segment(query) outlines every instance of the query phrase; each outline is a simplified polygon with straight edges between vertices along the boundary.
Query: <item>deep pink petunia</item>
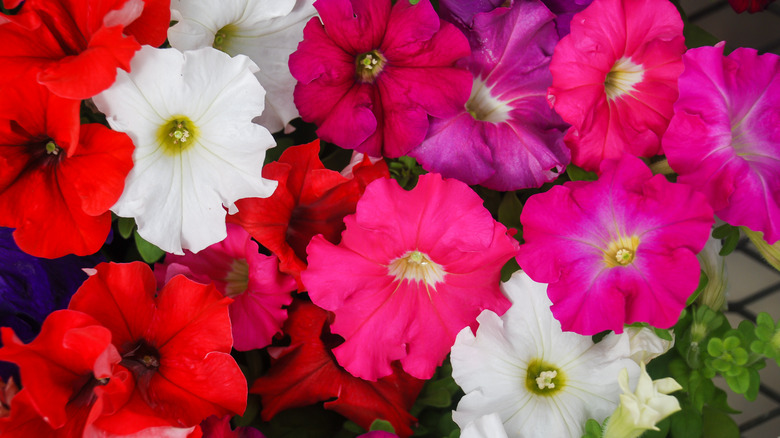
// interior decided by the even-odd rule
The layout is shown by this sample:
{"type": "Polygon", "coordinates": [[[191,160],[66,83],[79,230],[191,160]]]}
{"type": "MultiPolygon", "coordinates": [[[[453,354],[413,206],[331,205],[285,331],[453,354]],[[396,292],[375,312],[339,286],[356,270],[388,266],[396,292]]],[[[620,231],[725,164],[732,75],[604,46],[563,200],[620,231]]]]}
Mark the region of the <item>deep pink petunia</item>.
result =
{"type": "Polygon", "coordinates": [[[695,186],[706,195],[717,216],[726,222],[763,232],[766,239],[770,244],[780,240],[780,57],[773,54],[760,55],[753,49],[739,48],[727,56],[723,55],[724,44],[716,46],[692,49],[684,55],[685,71],[680,77],[680,99],[674,105],[674,115],[662,142],[671,167],[680,175],[678,181],[695,186]]]}
{"type": "Polygon", "coordinates": [[[573,163],[588,170],[597,170],[603,159],[619,159],[625,151],[637,156],[649,157],[661,153],[661,138],[672,114],[672,106],[678,95],[677,79],[683,68],[681,58],[685,49],[682,20],[675,6],[667,0],[595,0],[588,8],[573,17],[570,34],[557,44],[550,66],[554,80],[548,94],[555,111],[572,126],[564,139],[571,150],[573,163]]]}
{"type": "Polygon", "coordinates": [[[295,88],[294,99],[304,120],[316,123],[318,136],[324,140],[374,156],[399,157],[421,143],[428,128],[428,116],[449,117],[461,109],[468,98],[472,79],[467,71],[454,67],[455,61],[469,54],[468,42],[455,26],[439,19],[429,0],[422,0],[413,5],[407,1],[397,1],[391,8],[391,0],[317,0],[314,5],[320,15],[309,21],[304,30],[304,38],[289,60],[291,73],[299,82],[295,88]]]}
{"type": "Polygon", "coordinates": [[[124,264],[100,264],[72,298],[69,308],[87,313],[110,331],[111,341],[121,356],[121,365],[131,371],[136,381],[135,389],[126,404],[110,417],[101,417],[93,424],[98,430],[118,435],[126,435],[152,428],[192,428],[211,415],[240,415],[245,411],[247,396],[247,383],[236,362],[230,355],[232,339],[227,307],[231,300],[222,296],[213,286],[196,283],[183,276],[176,276],[158,291],[152,270],[143,262],[124,264]]]}
{"type": "Polygon", "coordinates": [[[552,13],[539,0],[517,1],[511,8],[499,7],[491,12],[475,14],[472,27],[467,33],[473,54],[458,62],[458,66],[466,67],[474,76],[471,98],[456,116],[445,119],[433,117],[424,143],[408,153],[419,161],[425,169],[458,179],[471,185],[479,184],[492,189],[505,191],[539,186],[556,178],[569,162],[569,151],[564,144],[563,135],[568,126],[550,108],[546,99],[546,91],[553,81],[549,68],[551,53],[558,40],[552,13]]]}
{"type": "Polygon", "coordinates": [[[700,270],[696,254],[704,247],[714,220],[712,210],[703,196],[688,185],[669,183],[662,174],[654,176],[641,160],[627,154],[620,160],[606,160],[602,163],[600,179],[591,182],[579,181],[553,187],[550,191],[532,196],[523,208],[521,219],[525,241],[517,255],[518,264],[534,281],[549,283],[548,295],[553,303],[551,310],[565,330],[589,336],[607,329],[622,332],[624,324],[642,321],[661,328],[668,328],[676,323],[689,295],[695,290],[699,282],[700,270]]]}
{"type": "Polygon", "coordinates": [[[422,175],[413,191],[404,191],[395,180],[380,179],[371,183],[358,203],[356,213],[345,218],[346,229],[338,247],[316,235],[307,248],[309,266],[301,276],[313,303],[336,314],[331,331],[344,337],[346,342],[333,350],[339,364],[355,376],[372,381],[392,373],[391,361],[400,360],[404,370],[417,378],[428,379],[447,354],[458,332],[464,327],[471,325],[481,310],[490,309],[502,314],[510,305],[499,289],[501,267],[517,250],[516,243],[482,205],[482,200],[462,182],[443,178],[437,174],[422,175]]]}
{"type": "Polygon", "coordinates": [[[239,226],[234,224],[227,224],[227,237],[221,242],[214,244],[195,254],[188,251],[182,256],[170,254],[166,256],[164,263],[155,266],[155,275],[159,284],[163,284],[179,273],[193,280],[206,284],[213,283],[222,294],[234,299],[229,308],[235,350],[244,351],[262,348],[270,344],[274,335],[281,331],[282,324],[287,317],[287,311],[281,307],[291,304],[292,298],[291,292],[297,287],[294,278],[280,273],[277,267],[278,261],[276,256],[267,256],[259,253],[257,243],[252,240],[250,235],[239,226]]]}

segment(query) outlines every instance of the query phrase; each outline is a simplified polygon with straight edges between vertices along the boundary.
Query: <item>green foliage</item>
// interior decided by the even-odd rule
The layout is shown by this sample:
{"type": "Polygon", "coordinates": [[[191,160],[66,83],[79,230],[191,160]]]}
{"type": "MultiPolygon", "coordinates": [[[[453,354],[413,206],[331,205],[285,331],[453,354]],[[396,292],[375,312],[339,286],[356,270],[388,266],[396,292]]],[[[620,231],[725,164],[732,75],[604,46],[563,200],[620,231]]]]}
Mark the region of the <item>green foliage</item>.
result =
{"type": "Polygon", "coordinates": [[[137,250],[142,258],[146,263],[154,263],[162,258],[165,254],[165,252],[153,244],[145,240],[135,231],[133,235],[137,250]]]}
{"type": "Polygon", "coordinates": [[[595,181],[598,177],[596,173],[587,171],[573,164],[569,164],[566,168],[566,173],[571,181],[595,181]]]}
{"type": "MultiPolygon", "coordinates": [[[[588,419],[585,425],[585,432],[581,438],[601,438],[603,434],[603,428],[601,424],[596,420],[591,418],[592,419],[588,419]]],[[[605,420],[605,422],[609,420],[605,420]]]]}
{"type": "Polygon", "coordinates": [[[756,338],[750,344],[750,350],[754,353],[762,355],[775,361],[780,367],[780,319],[776,324],[768,313],[762,312],[757,317],[757,325],[754,332],[756,338]]]}
{"type": "Polygon", "coordinates": [[[740,435],[738,426],[728,413],[712,408],[706,407],[703,412],[702,423],[702,432],[704,437],[711,438],[738,438],[740,435]]]}
{"type": "Polygon", "coordinates": [[[342,435],[338,434],[344,422],[343,417],[334,412],[323,409],[321,404],[285,410],[275,415],[269,422],[261,423],[259,428],[265,436],[277,438],[332,438],[336,436],[346,436],[355,437],[355,433],[349,433],[342,435]]]}
{"type": "Polygon", "coordinates": [[[719,253],[720,256],[725,256],[734,251],[739,242],[740,234],[739,228],[729,224],[725,224],[713,229],[712,235],[714,238],[723,240],[723,246],[719,253]]]}
{"type": "MultiPolygon", "coordinates": [[[[515,192],[506,192],[501,199],[501,201],[498,207],[498,221],[510,229],[520,230],[522,227],[520,220],[520,215],[523,207],[515,192]]],[[[520,233],[513,235],[516,239],[520,240],[520,233]]]]}
{"type": "Polygon", "coordinates": [[[133,218],[129,218],[117,217],[117,228],[120,235],[123,239],[129,239],[135,229],[136,225],[133,218]]]}
{"type": "Polygon", "coordinates": [[[428,437],[435,438],[459,436],[459,428],[452,419],[451,412],[456,408],[458,400],[463,396],[463,392],[451,376],[452,368],[448,358],[437,370],[433,377],[426,383],[410,413],[418,419],[418,425],[414,433],[414,437],[428,437]]]}
{"type": "Polygon", "coordinates": [[[401,187],[407,190],[409,190],[415,186],[419,176],[426,173],[413,157],[403,156],[396,159],[388,160],[388,165],[392,178],[396,179],[401,187]]]}
{"type": "Polygon", "coordinates": [[[384,431],[392,433],[395,433],[395,430],[391,423],[385,420],[379,419],[375,419],[370,426],[369,431],[384,431]]]}
{"type": "Polygon", "coordinates": [[[750,321],[742,321],[737,329],[731,329],[721,336],[711,338],[707,345],[707,352],[708,356],[705,360],[705,364],[712,373],[716,372],[723,376],[729,386],[735,393],[742,394],[749,400],[754,400],[757,396],[760,380],[758,371],[765,366],[764,356],[751,351],[751,345],[756,339],[756,327],[750,321]]]}

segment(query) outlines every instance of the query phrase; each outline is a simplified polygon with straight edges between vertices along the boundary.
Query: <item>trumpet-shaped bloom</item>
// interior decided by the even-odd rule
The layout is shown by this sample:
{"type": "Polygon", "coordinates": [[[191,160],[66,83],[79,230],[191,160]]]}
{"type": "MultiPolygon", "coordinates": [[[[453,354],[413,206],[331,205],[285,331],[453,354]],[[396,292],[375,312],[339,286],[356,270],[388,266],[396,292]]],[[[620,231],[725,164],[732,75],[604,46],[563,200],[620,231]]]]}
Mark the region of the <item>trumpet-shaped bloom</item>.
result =
{"type": "Polygon", "coordinates": [[[197,254],[186,252],[184,256],[167,255],[163,264],[155,266],[155,274],[160,285],[180,273],[196,281],[207,284],[213,283],[222,294],[235,300],[229,307],[235,349],[242,351],[262,348],[270,344],[274,335],[281,331],[281,325],[287,317],[287,311],[281,307],[291,304],[292,298],[291,293],[297,285],[291,276],[280,274],[277,268],[278,262],[275,256],[267,256],[259,253],[257,243],[252,240],[249,234],[237,225],[228,224],[226,239],[207,248],[197,254]]]}
{"type": "Polygon", "coordinates": [[[664,149],[670,165],[679,175],[678,181],[695,186],[706,195],[717,216],[726,222],[763,232],[767,242],[771,244],[780,240],[780,109],[780,57],[774,54],[759,55],[754,49],[741,48],[724,57],[722,44],[716,47],[704,47],[690,50],[684,57],[685,71],[680,77],[681,96],[674,106],[674,116],[663,139],[664,149]]]}
{"type": "Polygon", "coordinates": [[[404,370],[417,378],[428,379],[442,362],[460,329],[473,324],[477,314],[486,307],[502,314],[510,304],[499,290],[500,268],[517,250],[516,241],[507,235],[505,227],[495,221],[482,205],[482,199],[461,181],[443,179],[437,173],[420,176],[417,186],[410,191],[403,190],[395,180],[379,179],[368,185],[354,215],[345,217],[346,230],[338,247],[320,236],[315,236],[307,248],[309,267],[301,276],[314,304],[336,313],[331,332],[345,337],[345,342],[332,351],[340,364],[355,376],[370,380],[391,374],[391,361],[400,360],[404,370]]]}
{"type": "Polygon", "coordinates": [[[231,300],[222,296],[213,286],[196,283],[183,276],[176,276],[158,291],[152,270],[145,263],[136,262],[127,264],[99,264],[95,272],[73,296],[69,308],[90,315],[110,332],[112,342],[121,357],[120,364],[132,373],[136,384],[126,403],[110,417],[103,417],[94,422],[95,427],[110,434],[125,435],[156,427],[191,428],[212,415],[242,414],[245,410],[247,389],[246,380],[230,353],[232,345],[231,327],[227,307],[231,300]]]}
{"type": "Polygon", "coordinates": [[[257,67],[245,56],[232,57],[211,47],[182,53],[174,49],[156,49],[145,46],[132,60],[132,73],[119,72],[116,84],[93,99],[99,109],[106,114],[112,128],[129,134],[136,148],[133,156],[134,166],[127,178],[124,192],[112,209],[119,216],[135,218],[140,236],[168,252],[183,254],[183,248],[196,252],[225,238],[225,206],[233,214],[237,211],[233,202],[241,198],[270,196],[276,186],[275,182],[263,179],[261,173],[266,150],[275,145],[269,131],[251,121],[262,112],[264,91],[253,74],[257,67]]]}
{"type": "Polygon", "coordinates": [[[550,66],[554,78],[548,95],[555,110],[564,120],[572,125],[565,138],[566,143],[571,149],[573,163],[588,170],[597,170],[603,159],[619,159],[625,151],[634,155],[647,157],[657,155],[661,150],[661,138],[672,115],[672,106],[678,96],[677,79],[683,68],[681,57],[685,50],[682,19],[673,4],[665,0],[595,0],[583,11],[575,15],[571,23],[571,33],[556,46],[550,66]]]}
{"type": "Polygon", "coordinates": [[[550,302],[545,293],[546,285],[533,282],[524,272],[518,271],[501,288],[512,302],[512,307],[501,317],[486,309],[478,317],[479,327],[474,336],[470,328],[465,328],[458,334],[451,356],[454,379],[466,393],[453,414],[453,420],[463,428],[475,421],[490,422],[482,416],[497,413],[503,423],[508,437],[580,437],[586,420],[592,418],[601,421],[616,408],[620,391],[617,374],[623,369],[627,369],[634,383],[640,367],[629,357],[628,339],[624,337],[607,337],[595,345],[590,337],[562,331],[560,323],[550,313],[550,302]]]}
{"type": "Polygon", "coordinates": [[[517,256],[518,264],[536,281],[549,283],[548,294],[553,303],[552,312],[565,329],[588,335],[611,329],[621,334],[624,324],[641,321],[664,329],[675,324],[689,296],[699,284],[700,270],[696,254],[704,247],[714,220],[712,210],[703,196],[688,185],[670,183],[661,175],[653,176],[640,159],[625,154],[621,161],[609,160],[602,162],[600,179],[592,182],[579,181],[553,187],[550,191],[532,196],[523,208],[521,220],[525,242],[517,256]]]}
{"type": "Polygon", "coordinates": [[[301,289],[300,274],[306,267],[306,247],[313,236],[320,234],[333,243],[337,243],[344,228],[343,218],[355,212],[355,207],[367,184],[377,178],[389,178],[389,171],[383,159],[374,164],[365,157],[351,168],[351,177],[346,177],[333,170],[325,168],[319,158],[319,139],[306,145],[294,146],[285,150],[277,161],[267,164],[263,170],[263,176],[278,182],[279,186],[272,196],[265,198],[248,198],[237,202],[239,214],[227,216],[228,222],[240,224],[261,244],[278,257],[280,271],[295,277],[301,289]]]}
{"type": "Polygon", "coordinates": [[[472,184],[479,184],[495,190],[513,190],[540,186],[545,182],[555,179],[569,162],[569,151],[562,140],[567,126],[550,108],[546,99],[546,91],[552,81],[549,69],[550,55],[558,40],[553,21],[554,15],[539,1],[516,2],[511,8],[502,7],[488,13],[477,14],[473,20],[473,27],[466,32],[472,48],[472,55],[457,63],[472,72],[474,80],[470,99],[457,115],[447,119],[433,118],[425,141],[409,153],[428,170],[472,184]]]}
{"type": "Polygon", "coordinates": [[[344,148],[353,149],[371,156],[400,157],[422,142],[428,129],[428,115],[445,119],[461,110],[469,95],[472,75],[454,65],[455,61],[469,54],[468,42],[455,26],[439,19],[429,0],[422,0],[413,5],[407,1],[397,1],[391,8],[391,0],[319,0],[314,4],[321,18],[312,18],[304,29],[304,38],[297,51],[290,56],[290,70],[299,83],[295,86],[294,99],[303,119],[318,124],[318,137],[344,148]]]}
{"type": "Polygon", "coordinates": [[[212,46],[233,56],[240,54],[246,55],[260,67],[255,74],[266,91],[265,109],[257,122],[274,132],[279,131],[286,127],[291,120],[299,116],[293,100],[293,90],[296,83],[289,70],[288,59],[303,37],[303,27],[310,18],[316,14],[312,0],[269,0],[263,1],[251,0],[173,0],[172,7],[174,16],[179,21],[167,32],[172,46],[183,51],[212,46]]]}

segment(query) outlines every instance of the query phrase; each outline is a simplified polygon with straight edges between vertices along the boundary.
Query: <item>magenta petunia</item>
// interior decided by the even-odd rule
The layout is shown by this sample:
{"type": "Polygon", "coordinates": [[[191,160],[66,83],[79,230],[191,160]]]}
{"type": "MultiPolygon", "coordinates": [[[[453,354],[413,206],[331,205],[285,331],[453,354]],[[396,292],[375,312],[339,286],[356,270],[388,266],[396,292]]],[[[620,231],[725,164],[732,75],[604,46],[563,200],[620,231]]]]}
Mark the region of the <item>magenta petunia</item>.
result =
{"type": "Polygon", "coordinates": [[[678,181],[695,186],[706,195],[717,216],[726,222],[763,232],[766,239],[770,244],[780,240],[780,57],[774,54],[758,55],[755,49],[739,48],[726,57],[723,53],[723,43],[717,46],[692,49],[684,55],[685,70],[679,79],[681,93],[668,129],[663,138],[663,146],[670,165],[679,175],[678,181]]]}
{"type": "Polygon", "coordinates": [[[304,39],[289,59],[290,71],[298,81],[294,93],[294,99],[303,119],[318,124],[318,137],[342,147],[359,151],[371,156],[399,157],[423,141],[428,128],[428,116],[449,117],[461,109],[470,95],[471,77],[468,72],[454,66],[454,62],[470,53],[467,40],[455,26],[439,19],[429,0],[422,0],[413,5],[407,1],[397,1],[391,8],[391,0],[317,0],[314,5],[320,15],[308,21],[304,31],[304,39]]]}
{"type": "Polygon", "coordinates": [[[378,179],[371,183],[358,203],[356,213],[345,218],[346,230],[338,247],[316,235],[307,248],[309,265],[302,278],[312,300],[317,305],[336,314],[330,331],[345,338],[345,342],[333,350],[336,360],[350,373],[363,379],[374,380],[392,374],[391,361],[400,360],[404,370],[416,378],[428,379],[447,354],[458,332],[464,327],[475,324],[475,318],[484,308],[503,314],[510,304],[500,291],[500,268],[518,251],[516,243],[482,205],[482,200],[464,183],[435,174],[422,175],[413,191],[405,191],[392,179],[378,179]]]}
{"type": "Polygon", "coordinates": [[[155,275],[159,284],[164,284],[177,274],[183,274],[193,280],[206,284],[213,283],[222,294],[234,299],[229,308],[235,350],[243,351],[262,348],[270,344],[273,336],[281,331],[281,327],[287,316],[287,311],[282,307],[290,304],[292,300],[291,292],[297,287],[294,278],[280,273],[277,268],[278,262],[276,256],[266,256],[258,252],[258,245],[244,229],[234,224],[227,224],[227,237],[221,242],[214,244],[195,254],[188,251],[182,256],[170,254],[166,256],[164,264],[155,266],[155,275]]]}
{"type": "Polygon", "coordinates": [[[519,265],[534,281],[549,283],[548,295],[553,304],[551,310],[565,330],[589,336],[607,329],[621,334],[625,323],[646,322],[656,327],[667,328],[675,324],[689,296],[699,284],[700,270],[696,254],[704,247],[714,220],[712,210],[703,195],[690,186],[668,182],[662,174],[654,176],[641,160],[626,153],[621,160],[605,160],[602,164],[600,177],[596,182],[579,181],[553,187],[550,191],[532,196],[524,206],[521,216],[525,244],[521,246],[517,258],[519,265]]]}
{"type": "Polygon", "coordinates": [[[677,79],[683,68],[681,57],[685,50],[682,21],[676,7],[668,0],[596,0],[583,11],[575,15],[571,23],[571,33],[562,39],[555,49],[550,66],[553,82],[548,94],[556,112],[572,126],[565,136],[566,145],[571,149],[573,163],[588,170],[597,170],[603,159],[619,159],[624,152],[646,157],[653,156],[661,152],[661,138],[673,113],[672,106],[678,95],[677,79]]]}
{"type": "Polygon", "coordinates": [[[548,106],[545,92],[552,82],[549,66],[551,54],[558,40],[552,13],[538,0],[516,1],[511,8],[500,7],[490,12],[476,14],[473,18],[473,27],[466,32],[472,48],[472,55],[456,64],[465,67],[474,75],[471,97],[457,115],[449,118],[433,118],[425,142],[410,152],[427,170],[440,173],[444,176],[502,191],[536,187],[556,178],[569,162],[569,151],[564,144],[563,136],[568,125],[548,106]]]}

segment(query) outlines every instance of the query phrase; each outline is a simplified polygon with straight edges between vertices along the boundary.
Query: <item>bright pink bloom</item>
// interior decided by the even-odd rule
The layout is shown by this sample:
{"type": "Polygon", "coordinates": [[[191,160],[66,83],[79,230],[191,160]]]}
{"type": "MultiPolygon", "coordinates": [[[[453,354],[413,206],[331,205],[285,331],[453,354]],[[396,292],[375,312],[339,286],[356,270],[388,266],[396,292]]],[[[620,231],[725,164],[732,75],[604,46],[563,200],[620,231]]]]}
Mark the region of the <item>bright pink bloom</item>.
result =
{"type": "Polygon", "coordinates": [[[232,344],[231,330],[227,307],[231,300],[223,297],[212,285],[202,285],[177,275],[158,292],[152,270],[142,262],[125,264],[100,264],[73,297],[69,308],[89,314],[110,331],[112,342],[122,357],[121,364],[133,373],[136,383],[135,389],[126,404],[112,416],[99,418],[94,424],[96,428],[111,434],[126,435],[154,427],[191,428],[212,415],[242,414],[246,408],[247,387],[246,380],[230,353],[232,344]]]}
{"type": "Polygon", "coordinates": [[[600,179],[592,182],[580,181],[553,187],[550,191],[532,196],[524,206],[521,216],[525,241],[517,255],[518,264],[534,281],[548,283],[548,295],[553,304],[550,310],[565,330],[589,336],[607,329],[621,334],[624,324],[642,321],[661,328],[668,328],[676,323],[689,295],[695,290],[699,282],[700,270],[696,254],[704,247],[714,220],[712,210],[702,195],[688,185],[669,183],[662,174],[654,176],[639,159],[627,154],[620,160],[607,160],[602,163],[600,179]]]}
{"type": "Polygon", "coordinates": [[[257,243],[252,240],[250,235],[238,225],[227,224],[227,237],[221,242],[214,244],[195,254],[185,250],[185,255],[181,256],[168,254],[163,264],[155,266],[155,275],[159,284],[163,284],[179,273],[193,280],[206,284],[213,283],[222,294],[235,300],[229,307],[235,349],[242,351],[262,348],[270,344],[273,336],[281,331],[281,325],[287,317],[287,311],[281,307],[291,304],[292,298],[291,293],[296,287],[295,279],[278,271],[276,256],[267,256],[259,253],[257,243]]]}
{"type": "Polygon", "coordinates": [[[545,94],[553,79],[549,70],[550,54],[558,41],[553,14],[539,1],[518,1],[511,8],[501,7],[487,13],[476,14],[473,19],[473,26],[467,33],[472,49],[472,55],[458,62],[458,66],[466,67],[475,76],[470,99],[457,115],[447,119],[433,118],[425,142],[410,152],[427,170],[458,179],[470,185],[479,184],[492,189],[505,191],[539,186],[556,178],[569,162],[569,151],[563,143],[563,134],[568,127],[548,105],[545,94]]]}
{"type": "Polygon", "coordinates": [[[772,244],[780,239],[780,57],[773,54],[758,55],[754,49],[739,48],[727,56],[723,55],[723,43],[716,47],[703,47],[689,50],[684,57],[685,71],[680,77],[680,98],[674,106],[675,112],[662,142],[671,167],[680,175],[678,181],[695,186],[706,195],[717,216],[726,222],[763,232],[765,240],[772,244]]]}
{"type": "Polygon", "coordinates": [[[675,6],[667,0],[595,0],[588,8],[573,17],[570,34],[556,46],[550,67],[554,81],[548,93],[551,103],[564,120],[572,125],[565,138],[566,144],[572,149],[572,163],[589,170],[597,170],[603,159],[619,159],[625,151],[638,156],[650,157],[661,152],[661,138],[672,114],[672,106],[678,95],[677,79],[683,68],[681,58],[685,49],[682,20],[675,6]]]}
{"type": "Polygon", "coordinates": [[[439,19],[429,0],[422,0],[414,5],[407,1],[397,1],[391,8],[391,0],[319,0],[314,3],[320,17],[311,18],[304,30],[304,39],[289,59],[290,71],[299,82],[294,90],[294,99],[303,119],[318,124],[318,137],[345,148],[357,150],[371,156],[399,157],[422,142],[428,129],[428,115],[443,118],[453,115],[461,109],[469,96],[471,77],[467,71],[454,67],[454,62],[470,53],[468,43],[456,26],[439,19]]]}
{"type": "Polygon", "coordinates": [[[379,179],[370,184],[358,204],[356,213],[345,218],[346,229],[338,247],[316,235],[308,246],[309,268],[301,275],[312,301],[319,306],[336,314],[331,331],[344,337],[346,342],[333,350],[339,364],[355,376],[372,381],[392,373],[391,361],[400,360],[405,371],[418,378],[428,379],[447,354],[458,332],[464,327],[474,324],[476,316],[485,308],[502,314],[510,305],[499,289],[501,267],[517,250],[517,245],[504,226],[496,222],[482,205],[482,200],[465,184],[456,180],[443,180],[439,174],[422,175],[412,191],[404,191],[395,180],[379,179]]]}

